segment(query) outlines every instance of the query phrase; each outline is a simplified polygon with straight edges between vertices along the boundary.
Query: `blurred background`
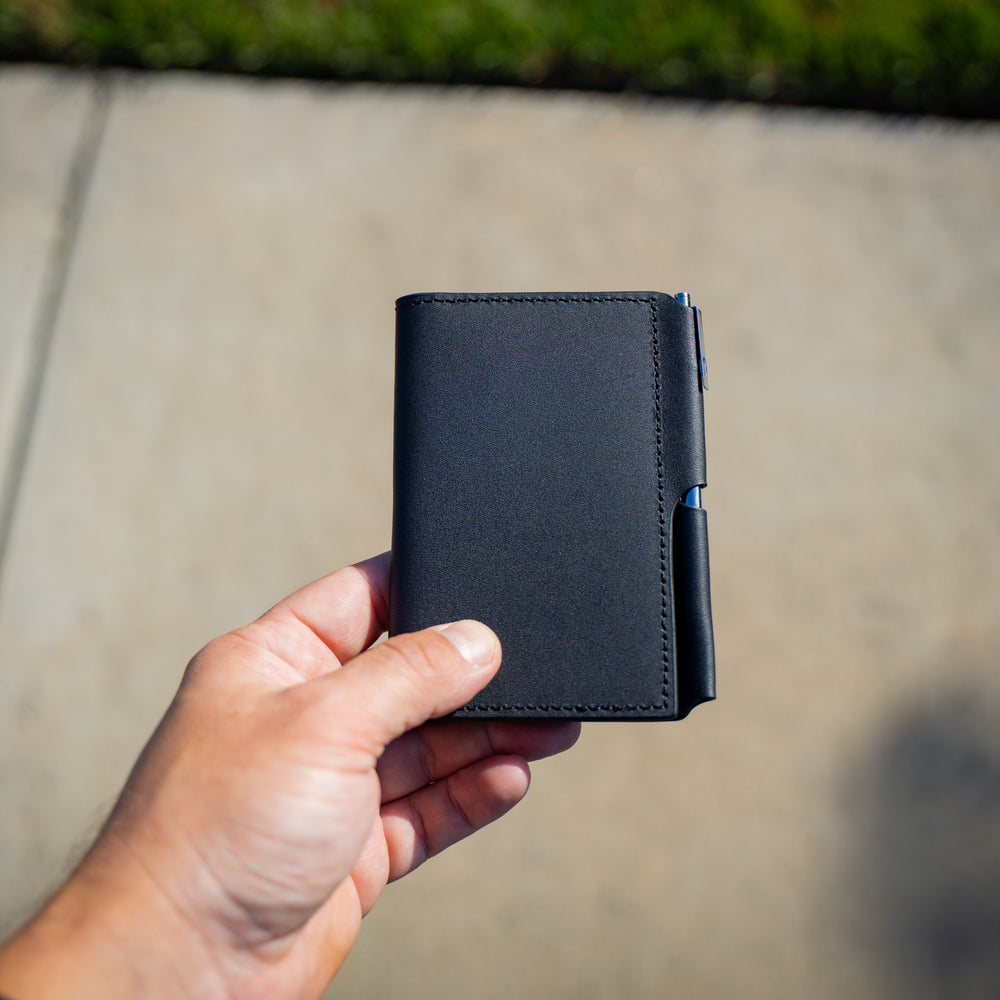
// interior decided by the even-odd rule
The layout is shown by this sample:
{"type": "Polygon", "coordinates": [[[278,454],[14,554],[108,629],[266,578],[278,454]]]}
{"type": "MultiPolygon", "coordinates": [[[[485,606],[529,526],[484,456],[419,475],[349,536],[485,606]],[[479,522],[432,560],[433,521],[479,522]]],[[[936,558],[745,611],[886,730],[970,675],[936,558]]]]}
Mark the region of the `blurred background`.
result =
{"type": "Polygon", "coordinates": [[[210,638],[250,619],[302,582],[389,546],[394,298],[415,291],[652,289],[689,292],[703,309],[712,386],[706,398],[711,546],[720,696],[681,724],[589,724],[573,752],[537,766],[531,794],[515,812],[387,890],[330,996],[791,998],[994,997],[1000,994],[1000,131],[1000,5],[994,2],[485,3],[1,0],[0,10],[0,324],[0,926],[12,929],[56,884],[97,828],[192,654],[210,638]]]}
{"type": "Polygon", "coordinates": [[[995,118],[1000,108],[1000,5],[994,0],[679,0],[309,0],[1,0],[0,5],[0,58],[163,69],[188,68],[255,74],[397,82],[470,83],[643,92],[707,98],[731,98],[995,118]]]}

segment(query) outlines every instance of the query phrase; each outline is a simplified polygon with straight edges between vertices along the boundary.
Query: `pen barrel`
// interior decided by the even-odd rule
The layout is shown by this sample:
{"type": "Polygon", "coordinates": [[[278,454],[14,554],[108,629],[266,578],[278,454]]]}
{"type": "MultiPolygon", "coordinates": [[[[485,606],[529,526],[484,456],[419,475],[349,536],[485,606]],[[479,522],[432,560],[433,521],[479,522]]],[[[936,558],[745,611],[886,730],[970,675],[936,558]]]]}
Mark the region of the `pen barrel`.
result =
{"type": "Polygon", "coordinates": [[[696,705],[716,698],[715,660],[710,588],[707,511],[679,502],[675,507],[673,521],[674,612],[675,616],[677,718],[684,718],[696,705]]]}

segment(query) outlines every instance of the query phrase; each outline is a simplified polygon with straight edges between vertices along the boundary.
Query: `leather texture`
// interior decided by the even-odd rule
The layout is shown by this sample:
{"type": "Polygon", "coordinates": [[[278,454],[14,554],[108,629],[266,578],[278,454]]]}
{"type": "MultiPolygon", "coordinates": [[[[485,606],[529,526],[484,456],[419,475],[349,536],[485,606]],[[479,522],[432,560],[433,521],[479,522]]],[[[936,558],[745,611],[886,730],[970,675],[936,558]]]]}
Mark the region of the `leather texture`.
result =
{"type": "Polygon", "coordinates": [[[390,635],[464,618],[482,619],[497,632],[503,647],[503,664],[491,684],[456,716],[493,718],[673,719],[715,694],[705,511],[677,504],[690,487],[706,484],[703,410],[691,309],[658,292],[591,293],[411,295],[397,301],[395,446],[390,635]]]}

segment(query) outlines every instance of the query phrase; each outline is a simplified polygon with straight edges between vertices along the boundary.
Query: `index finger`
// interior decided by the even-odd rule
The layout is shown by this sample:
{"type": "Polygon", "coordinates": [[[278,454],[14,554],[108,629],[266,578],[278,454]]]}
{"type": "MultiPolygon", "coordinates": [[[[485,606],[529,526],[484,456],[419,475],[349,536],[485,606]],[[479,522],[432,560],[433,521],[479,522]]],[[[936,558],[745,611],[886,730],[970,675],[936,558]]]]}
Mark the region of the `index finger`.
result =
{"type": "Polygon", "coordinates": [[[340,569],[305,586],[275,605],[257,621],[261,624],[294,625],[307,627],[342,662],[354,657],[371,645],[386,628],[388,617],[388,593],[390,553],[385,552],[362,562],[340,569]]]}

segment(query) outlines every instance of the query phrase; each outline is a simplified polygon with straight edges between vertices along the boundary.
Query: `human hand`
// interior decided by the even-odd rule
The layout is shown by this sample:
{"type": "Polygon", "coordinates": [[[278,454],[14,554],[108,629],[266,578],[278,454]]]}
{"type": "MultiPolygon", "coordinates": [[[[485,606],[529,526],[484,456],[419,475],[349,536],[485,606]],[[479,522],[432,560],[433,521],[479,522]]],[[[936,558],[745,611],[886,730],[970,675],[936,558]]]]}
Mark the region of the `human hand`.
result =
{"type": "Polygon", "coordinates": [[[503,814],[526,794],[529,778],[527,761],[557,753],[576,742],[579,724],[429,721],[460,706],[487,683],[500,665],[500,644],[486,626],[468,621],[396,638],[369,649],[386,622],[387,555],[327,576],[292,595],[254,623],[211,642],[191,662],[172,705],[143,753],[98,840],[67,884],[28,926],[0,951],[0,991],[15,1000],[39,1000],[51,996],[121,996],[318,997],[340,966],[357,935],[362,918],[388,883],[503,814]]]}

